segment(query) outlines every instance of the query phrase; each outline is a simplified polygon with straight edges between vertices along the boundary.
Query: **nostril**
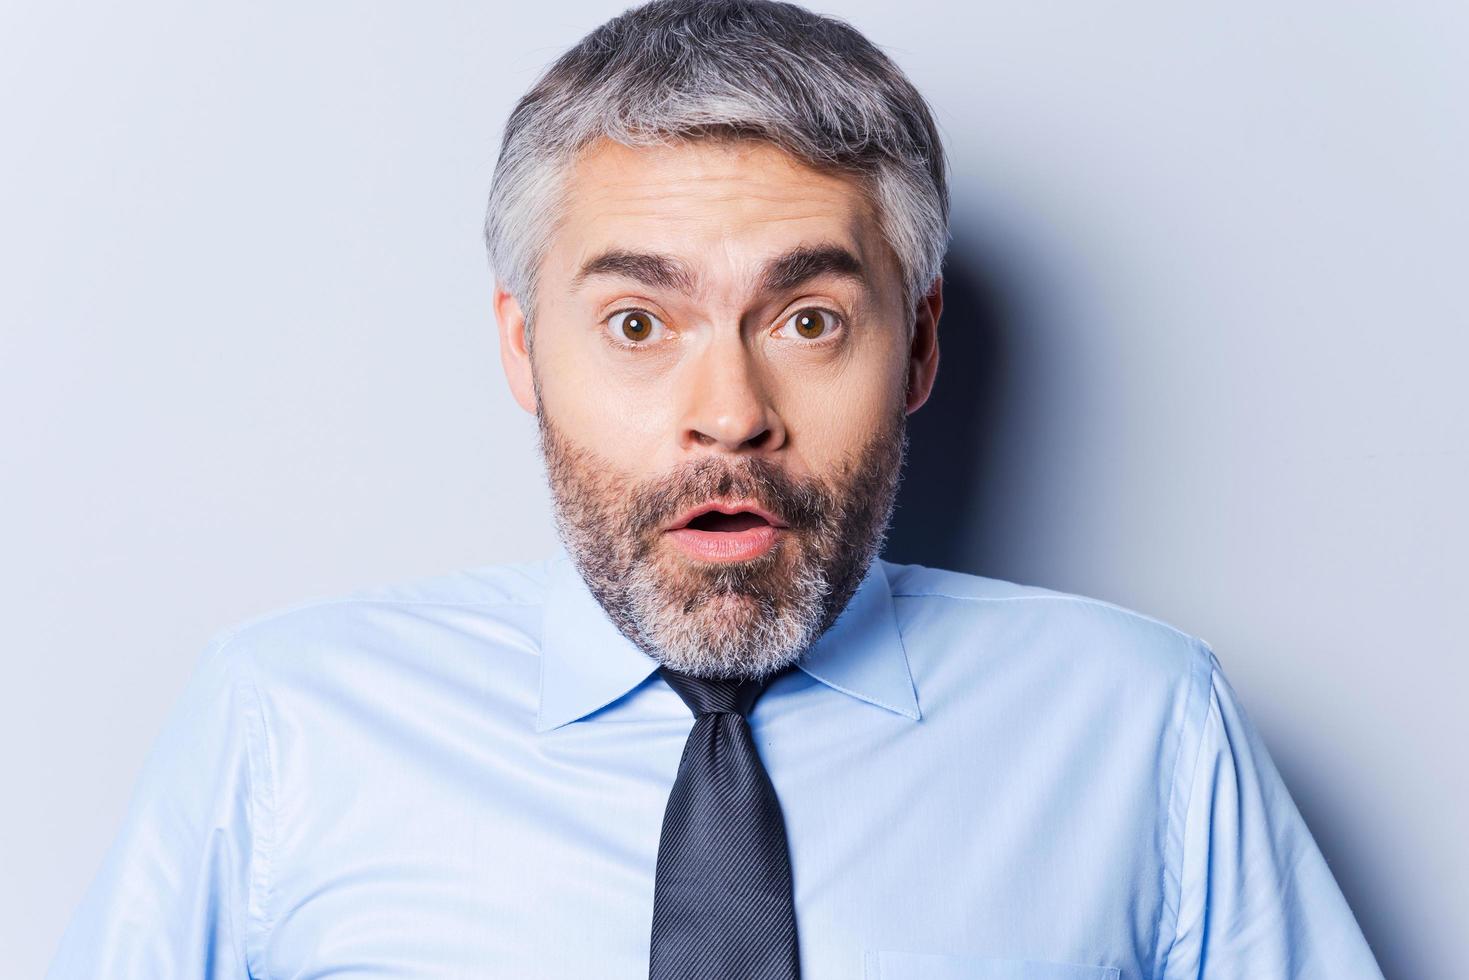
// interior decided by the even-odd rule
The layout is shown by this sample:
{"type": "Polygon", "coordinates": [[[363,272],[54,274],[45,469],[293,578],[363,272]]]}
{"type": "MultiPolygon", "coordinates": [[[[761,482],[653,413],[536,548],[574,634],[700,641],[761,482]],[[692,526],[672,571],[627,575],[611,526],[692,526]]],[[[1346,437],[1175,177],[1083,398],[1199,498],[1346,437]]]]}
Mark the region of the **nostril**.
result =
{"type": "Polygon", "coordinates": [[[747,443],[754,448],[765,448],[771,441],[773,437],[773,433],[771,428],[767,427],[756,435],[748,439],[747,443]]]}

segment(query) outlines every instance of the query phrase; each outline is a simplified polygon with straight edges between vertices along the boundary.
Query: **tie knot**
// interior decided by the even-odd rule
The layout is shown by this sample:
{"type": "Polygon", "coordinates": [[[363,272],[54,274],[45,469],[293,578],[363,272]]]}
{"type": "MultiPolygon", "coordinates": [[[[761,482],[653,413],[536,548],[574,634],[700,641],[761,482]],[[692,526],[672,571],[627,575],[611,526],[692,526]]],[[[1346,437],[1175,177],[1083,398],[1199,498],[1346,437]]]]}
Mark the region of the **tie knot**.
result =
{"type": "Polygon", "coordinates": [[[679,695],[696,717],[717,713],[733,713],[746,717],[757,700],[774,680],[792,668],[788,667],[762,678],[698,678],[662,665],[658,672],[679,695]]]}

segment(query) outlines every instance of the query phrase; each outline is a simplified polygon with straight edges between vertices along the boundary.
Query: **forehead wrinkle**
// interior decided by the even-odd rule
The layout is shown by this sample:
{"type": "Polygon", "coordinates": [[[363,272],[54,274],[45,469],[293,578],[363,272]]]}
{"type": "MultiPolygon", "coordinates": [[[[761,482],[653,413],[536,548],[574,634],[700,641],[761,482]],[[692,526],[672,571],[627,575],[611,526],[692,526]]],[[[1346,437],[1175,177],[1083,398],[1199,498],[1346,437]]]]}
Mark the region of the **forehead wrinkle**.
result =
{"type": "MultiPolygon", "coordinates": [[[[738,156],[735,166],[725,154],[676,153],[660,150],[628,152],[619,147],[607,156],[582,158],[570,198],[570,212],[579,216],[585,228],[578,237],[601,239],[582,255],[604,248],[681,259],[685,276],[673,277],[669,263],[643,263],[636,280],[694,295],[744,305],[756,294],[765,293],[767,265],[798,246],[840,245],[860,260],[864,281],[846,276],[861,292],[882,291],[887,266],[870,194],[860,181],[790,163],[780,152],[764,150],[738,156]],[[626,166],[646,162],[652,166],[626,166]]],[[[578,285],[588,277],[575,274],[578,285]]],[[[633,267],[621,262],[623,272],[633,267]]]]}

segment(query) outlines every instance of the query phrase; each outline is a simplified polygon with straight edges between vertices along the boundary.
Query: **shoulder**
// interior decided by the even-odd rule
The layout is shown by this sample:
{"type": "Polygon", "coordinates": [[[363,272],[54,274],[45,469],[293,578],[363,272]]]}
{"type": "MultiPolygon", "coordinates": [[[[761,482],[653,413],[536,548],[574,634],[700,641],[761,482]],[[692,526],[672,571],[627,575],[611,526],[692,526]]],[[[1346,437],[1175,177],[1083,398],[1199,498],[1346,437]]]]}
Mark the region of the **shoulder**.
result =
{"type": "Polygon", "coordinates": [[[883,562],[902,629],[932,627],[989,657],[1022,656],[1027,663],[1133,678],[1152,677],[1167,684],[1206,680],[1214,652],[1205,640],[1161,618],[1099,598],[948,569],[883,562]]]}
{"type": "Polygon", "coordinates": [[[210,650],[228,659],[247,660],[252,667],[277,674],[297,672],[350,656],[359,665],[374,657],[409,657],[471,639],[480,650],[500,643],[538,650],[541,609],[551,559],[484,565],[377,585],[337,595],[310,597],[235,622],[218,630],[211,639],[210,650]]]}

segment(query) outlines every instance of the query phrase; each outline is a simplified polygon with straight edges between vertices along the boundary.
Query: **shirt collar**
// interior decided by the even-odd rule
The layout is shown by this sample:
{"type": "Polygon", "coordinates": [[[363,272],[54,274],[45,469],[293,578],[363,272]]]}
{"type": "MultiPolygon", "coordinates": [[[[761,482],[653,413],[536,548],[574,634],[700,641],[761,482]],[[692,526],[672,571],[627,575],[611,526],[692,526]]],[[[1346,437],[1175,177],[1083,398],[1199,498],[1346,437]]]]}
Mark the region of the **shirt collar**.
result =
{"type": "MultiPolygon", "coordinates": [[[[564,546],[559,545],[550,565],[543,611],[539,703],[535,732],[543,733],[579,719],[623,697],[657,671],[658,662],[621,634],[584,582],[564,546]]],[[[801,659],[799,668],[829,688],[917,721],[922,717],[896,618],[889,583],[881,560],[875,558],[858,589],[838,619],[801,659]]]]}

